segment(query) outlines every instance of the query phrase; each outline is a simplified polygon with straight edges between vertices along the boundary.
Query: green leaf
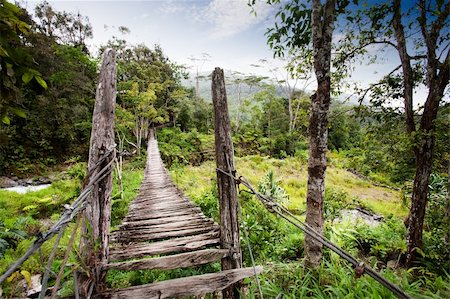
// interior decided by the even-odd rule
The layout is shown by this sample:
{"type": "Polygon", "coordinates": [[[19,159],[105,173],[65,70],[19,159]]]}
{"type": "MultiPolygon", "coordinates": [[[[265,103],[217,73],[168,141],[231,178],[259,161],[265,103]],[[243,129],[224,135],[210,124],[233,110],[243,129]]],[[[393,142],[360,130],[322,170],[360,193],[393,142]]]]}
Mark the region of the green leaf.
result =
{"type": "Polygon", "coordinates": [[[31,276],[30,272],[26,271],[27,270],[23,270],[19,273],[21,273],[25,280],[29,288],[30,287],[31,289],[32,285],[31,276]]]}
{"type": "Polygon", "coordinates": [[[22,118],[26,118],[26,115],[25,111],[21,110],[23,109],[15,108],[9,108],[9,110],[13,112],[16,115],[22,118]]]}
{"type": "Polygon", "coordinates": [[[27,72],[23,74],[22,77],[22,81],[26,84],[30,82],[33,77],[33,74],[31,72],[27,72]]]}
{"type": "Polygon", "coordinates": [[[45,89],[47,89],[48,88],[47,83],[41,78],[43,77],[38,76],[34,76],[34,77],[39,84],[45,89]]]}
{"type": "Polygon", "coordinates": [[[3,118],[1,119],[4,124],[9,125],[10,125],[10,119],[5,115],[1,117],[3,118]]]}

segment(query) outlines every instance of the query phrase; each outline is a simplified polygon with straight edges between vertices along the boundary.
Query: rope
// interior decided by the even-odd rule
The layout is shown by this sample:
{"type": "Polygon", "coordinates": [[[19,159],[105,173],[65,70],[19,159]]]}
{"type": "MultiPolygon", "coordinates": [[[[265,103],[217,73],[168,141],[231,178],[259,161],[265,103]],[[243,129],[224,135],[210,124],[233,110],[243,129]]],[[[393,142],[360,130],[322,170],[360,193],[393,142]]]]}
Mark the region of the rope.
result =
{"type": "MultiPolygon", "coordinates": [[[[260,282],[259,280],[253,253],[249,239],[248,232],[245,222],[246,221],[242,221],[243,226],[244,230],[244,234],[249,252],[255,279],[261,299],[265,299],[264,298],[260,282]]],[[[228,175],[232,180],[236,182],[233,175],[236,171],[235,171],[234,167],[231,167],[230,160],[227,155],[225,151],[224,152],[224,158],[227,164],[228,170],[229,168],[229,173],[228,175]]],[[[241,202],[237,201],[239,215],[240,219],[243,219],[243,215],[240,203],[241,202]]]]}
{"type": "Polygon", "coordinates": [[[57,290],[58,292],[60,282],[63,276],[66,265],[69,258],[70,253],[73,247],[73,245],[78,227],[80,225],[81,219],[80,215],[79,215],[76,222],[71,234],[67,247],[64,258],[62,263],[54,285],[52,290],[51,299],[55,299],[57,296],[57,290]]]}
{"type": "MultiPolygon", "coordinates": [[[[80,212],[85,208],[84,204],[85,200],[92,191],[94,186],[111,172],[113,168],[111,166],[115,159],[113,159],[92,178],[90,177],[97,168],[92,168],[89,172],[87,178],[88,183],[72,205],[65,205],[65,210],[58,221],[47,231],[43,233],[39,233],[37,238],[34,242],[22,256],[1,275],[0,280],[0,285],[12,274],[32,255],[48,240],[58,233],[80,212]]],[[[94,166],[97,167],[110,155],[115,152],[113,149],[106,152],[94,166]]]]}
{"type": "MultiPolygon", "coordinates": [[[[245,223],[245,221],[241,221],[244,229],[244,235],[246,240],[247,246],[251,260],[253,270],[255,279],[261,299],[265,299],[264,298],[261,285],[258,276],[256,269],[256,265],[251,245],[249,239],[248,229],[245,223]]],[[[241,206],[238,202],[238,206],[239,216],[242,220],[243,219],[243,215],[241,207],[241,206]]]]}
{"type": "Polygon", "coordinates": [[[281,205],[277,203],[270,197],[263,195],[256,191],[254,187],[242,176],[238,178],[232,174],[228,173],[221,169],[217,168],[218,171],[234,179],[237,184],[241,184],[250,190],[250,193],[256,196],[270,212],[275,213],[298,228],[318,242],[322,244],[337,254],[342,258],[354,266],[358,273],[362,274],[366,273],[384,286],[392,292],[399,298],[404,299],[411,299],[411,297],[404,292],[400,287],[387,280],[374,270],[364,264],[365,263],[360,262],[350,254],[327,239],[307,224],[303,222],[281,205]]]}

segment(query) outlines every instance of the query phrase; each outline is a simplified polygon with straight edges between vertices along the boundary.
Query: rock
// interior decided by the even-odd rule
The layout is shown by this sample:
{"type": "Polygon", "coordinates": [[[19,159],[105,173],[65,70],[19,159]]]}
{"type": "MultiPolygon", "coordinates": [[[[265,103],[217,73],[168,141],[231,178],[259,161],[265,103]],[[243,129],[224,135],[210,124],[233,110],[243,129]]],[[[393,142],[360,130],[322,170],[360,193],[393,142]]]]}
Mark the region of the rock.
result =
{"type": "Polygon", "coordinates": [[[374,227],[378,225],[383,221],[383,217],[372,213],[359,207],[358,208],[349,210],[347,209],[341,210],[341,217],[337,219],[334,220],[339,222],[344,221],[348,221],[352,224],[357,224],[358,222],[362,222],[372,227],[374,227]]]}
{"type": "Polygon", "coordinates": [[[18,183],[12,179],[7,177],[0,177],[0,188],[5,188],[14,187],[18,185],[18,183]]]}
{"type": "Polygon", "coordinates": [[[20,180],[17,180],[18,185],[21,186],[27,186],[28,185],[26,181],[27,180],[22,179],[18,179],[20,180]]]}
{"type": "Polygon", "coordinates": [[[39,177],[38,179],[33,182],[37,185],[47,184],[51,184],[53,182],[47,177],[39,177]]]}
{"type": "Polygon", "coordinates": [[[40,293],[42,288],[41,281],[41,276],[42,275],[39,274],[31,276],[31,284],[28,289],[26,293],[27,295],[27,297],[35,297],[34,295],[38,294],[40,293]]]}
{"type": "Polygon", "coordinates": [[[33,179],[29,178],[31,179],[27,179],[24,181],[26,185],[33,185],[33,179]]]}

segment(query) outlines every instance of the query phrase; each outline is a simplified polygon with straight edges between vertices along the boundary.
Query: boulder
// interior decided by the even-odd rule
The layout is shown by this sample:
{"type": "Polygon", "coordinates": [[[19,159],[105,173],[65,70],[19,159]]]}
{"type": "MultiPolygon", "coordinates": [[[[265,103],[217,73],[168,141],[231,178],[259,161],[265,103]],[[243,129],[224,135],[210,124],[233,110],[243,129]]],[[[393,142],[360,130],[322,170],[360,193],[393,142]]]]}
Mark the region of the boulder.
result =
{"type": "Polygon", "coordinates": [[[18,185],[18,183],[12,179],[7,177],[0,177],[0,188],[5,188],[14,187],[18,185]]]}

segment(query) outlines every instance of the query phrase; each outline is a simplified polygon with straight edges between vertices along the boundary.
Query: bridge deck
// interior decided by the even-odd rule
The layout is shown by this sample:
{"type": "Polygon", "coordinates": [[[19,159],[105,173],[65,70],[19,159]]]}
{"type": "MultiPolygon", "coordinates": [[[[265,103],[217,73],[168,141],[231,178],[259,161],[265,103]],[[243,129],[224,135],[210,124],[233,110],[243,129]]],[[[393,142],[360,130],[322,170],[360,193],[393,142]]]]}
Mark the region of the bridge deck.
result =
{"type": "MultiPolygon", "coordinates": [[[[147,163],[144,175],[144,179],[137,197],[130,205],[128,214],[117,231],[112,232],[110,236],[110,249],[109,264],[104,267],[108,269],[135,270],[152,269],[172,269],[188,267],[219,261],[229,254],[228,250],[218,248],[220,243],[219,228],[217,223],[203,215],[200,209],[191,202],[173,183],[161,159],[156,139],[151,137],[148,144],[147,163]]],[[[148,298],[171,298],[181,296],[199,295],[209,292],[218,291],[243,278],[253,275],[253,269],[245,268],[177,279],[140,286],[117,290],[108,290],[103,296],[117,298],[138,298],[144,296],[148,298]]]]}

